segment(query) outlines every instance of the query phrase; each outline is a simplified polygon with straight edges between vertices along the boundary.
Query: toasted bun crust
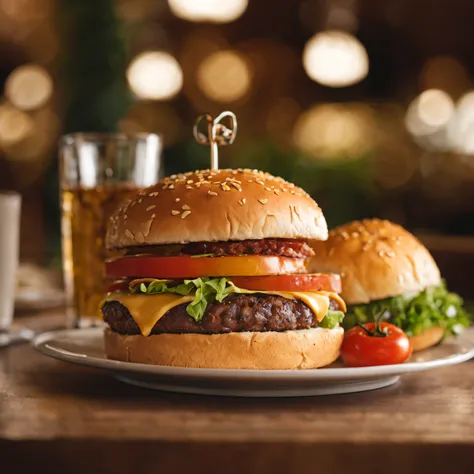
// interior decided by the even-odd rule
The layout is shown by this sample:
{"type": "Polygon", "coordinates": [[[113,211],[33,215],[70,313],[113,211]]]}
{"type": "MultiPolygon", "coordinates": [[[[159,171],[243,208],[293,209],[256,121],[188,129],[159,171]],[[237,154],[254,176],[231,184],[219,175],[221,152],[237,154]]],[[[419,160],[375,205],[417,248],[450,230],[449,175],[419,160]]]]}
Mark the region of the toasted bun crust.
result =
{"type": "Polygon", "coordinates": [[[361,221],[355,221],[330,231],[328,240],[324,242],[314,242],[315,257],[310,261],[309,272],[338,273],[342,276],[342,298],[350,305],[363,303],[412,292],[419,292],[431,286],[435,286],[441,283],[440,272],[434,260],[428,251],[417,238],[400,226],[385,220],[368,219],[361,221]]]}
{"type": "Polygon", "coordinates": [[[289,369],[308,369],[326,366],[337,359],[344,334],[342,327],[332,329],[317,328],[313,329],[283,332],[248,332],[208,335],[196,334],[162,334],[145,337],[141,335],[123,335],[106,328],[104,333],[105,349],[108,358],[123,361],[159,365],[200,368],[284,370],[289,369]]]}
{"type": "Polygon", "coordinates": [[[425,331],[418,335],[410,338],[410,342],[413,350],[413,352],[421,351],[437,344],[441,341],[444,335],[443,329],[439,327],[435,327],[425,331]]]}
{"type": "Polygon", "coordinates": [[[327,225],[321,209],[307,193],[293,184],[263,172],[248,169],[228,170],[203,170],[172,176],[143,191],[121,208],[111,217],[106,238],[106,247],[116,249],[142,245],[173,244],[206,241],[222,241],[271,238],[327,239],[327,225]]]}

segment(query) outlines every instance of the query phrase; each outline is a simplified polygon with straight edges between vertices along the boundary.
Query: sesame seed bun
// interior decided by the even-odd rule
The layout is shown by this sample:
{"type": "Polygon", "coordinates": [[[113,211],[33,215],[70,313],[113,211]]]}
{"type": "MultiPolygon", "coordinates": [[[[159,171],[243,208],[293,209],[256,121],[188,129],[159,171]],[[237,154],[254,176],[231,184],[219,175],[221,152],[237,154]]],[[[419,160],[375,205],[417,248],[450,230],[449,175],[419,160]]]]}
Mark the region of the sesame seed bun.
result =
{"type": "Polygon", "coordinates": [[[444,330],[440,327],[433,327],[415,336],[410,337],[410,343],[412,347],[413,352],[417,352],[426,349],[439,343],[443,339],[444,335],[444,330]]]}
{"type": "Polygon", "coordinates": [[[121,208],[111,217],[106,238],[106,248],[117,249],[144,245],[183,244],[193,242],[205,242],[273,238],[289,238],[317,240],[327,239],[327,225],[321,209],[305,191],[282,179],[260,171],[246,169],[233,170],[197,171],[165,178],[155,185],[143,191],[121,208]]]}
{"type": "Polygon", "coordinates": [[[158,365],[201,368],[278,370],[299,369],[311,369],[328,365],[337,359],[344,334],[342,327],[332,329],[320,328],[281,332],[246,332],[208,335],[202,334],[159,334],[146,337],[141,335],[122,335],[107,328],[104,333],[105,351],[109,358],[123,361],[158,365]]]}
{"type": "Polygon", "coordinates": [[[315,257],[310,260],[309,272],[326,272],[340,273],[342,280],[342,298],[350,305],[360,304],[408,293],[420,292],[428,287],[441,285],[440,272],[434,260],[428,251],[417,238],[400,226],[385,220],[368,219],[361,221],[355,221],[332,230],[326,242],[314,242],[315,257]]]}

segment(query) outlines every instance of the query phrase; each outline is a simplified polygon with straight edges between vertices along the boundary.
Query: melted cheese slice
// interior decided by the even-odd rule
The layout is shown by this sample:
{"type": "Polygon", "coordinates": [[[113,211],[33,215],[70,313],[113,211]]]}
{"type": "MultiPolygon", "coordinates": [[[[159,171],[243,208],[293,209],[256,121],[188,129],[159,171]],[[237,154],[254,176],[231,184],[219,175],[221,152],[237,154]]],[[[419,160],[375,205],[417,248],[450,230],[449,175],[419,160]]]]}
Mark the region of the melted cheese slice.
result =
{"type": "Polygon", "coordinates": [[[164,315],[168,311],[174,307],[190,302],[194,299],[194,295],[183,296],[165,293],[152,295],[136,294],[127,294],[118,292],[110,295],[107,299],[109,301],[118,301],[128,309],[130,314],[140,328],[142,335],[148,336],[155,325],[164,315]]]}
{"type": "MultiPolygon", "coordinates": [[[[155,325],[164,315],[168,311],[174,307],[190,302],[194,299],[194,295],[182,296],[168,293],[151,295],[137,294],[128,294],[117,292],[110,295],[107,299],[109,301],[118,301],[128,309],[130,314],[137,324],[143,336],[148,336],[155,325]]],[[[249,294],[256,293],[276,295],[289,299],[300,299],[311,308],[318,322],[322,321],[327,313],[329,308],[330,299],[336,300],[343,311],[346,311],[346,305],[340,296],[336,293],[320,291],[321,292],[291,292],[269,291],[252,291],[239,288],[239,293],[244,293],[249,294]]]]}

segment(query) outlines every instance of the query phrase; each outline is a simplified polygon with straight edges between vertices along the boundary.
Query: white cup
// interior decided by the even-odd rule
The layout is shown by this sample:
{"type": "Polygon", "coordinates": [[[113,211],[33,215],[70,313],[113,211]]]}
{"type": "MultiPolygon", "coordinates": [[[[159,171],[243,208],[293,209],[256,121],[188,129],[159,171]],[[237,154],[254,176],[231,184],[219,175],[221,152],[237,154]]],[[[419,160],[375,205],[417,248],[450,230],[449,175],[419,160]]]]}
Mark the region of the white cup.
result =
{"type": "Polygon", "coordinates": [[[0,192],[0,331],[8,330],[11,325],[13,319],[15,295],[16,279],[19,257],[19,240],[20,228],[21,196],[13,192],[0,192]]]}

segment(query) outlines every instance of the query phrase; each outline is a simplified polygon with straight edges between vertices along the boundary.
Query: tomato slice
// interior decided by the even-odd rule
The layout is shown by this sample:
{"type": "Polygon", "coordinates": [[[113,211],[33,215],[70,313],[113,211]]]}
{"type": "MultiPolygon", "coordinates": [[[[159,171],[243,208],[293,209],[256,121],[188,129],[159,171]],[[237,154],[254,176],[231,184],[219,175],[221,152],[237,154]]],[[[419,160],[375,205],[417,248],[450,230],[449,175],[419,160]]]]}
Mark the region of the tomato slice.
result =
{"type": "MultiPolygon", "coordinates": [[[[409,339],[405,333],[398,327],[390,323],[382,322],[379,326],[385,336],[374,336],[367,333],[362,327],[358,326],[354,327],[346,332],[341,349],[341,357],[346,366],[357,367],[387,365],[404,363],[410,357],[412,350],[409,339]]],[[[376,323],[372,322],[362,326],[371,333],[376,329],[376,323]]]]}
{"type": "Polygon", "coordinates": [[[106,273],[108,278],[137,277],[174,278],[184,278],[215,277],[224,276],[228,277],[253,275],[257,276],[296,273],[304,273],[306,269],[306,259],[257,255],[250,256],[202,257],[196,258],[185,256],[164,257],[156,256],[128,256],[115,259],[106,262],[106,273]]]}
{"type": "Polygon", "coordinates": [[[340,293],[342,289],[340,276],[336,274],[296,274],[292,275],[256,276],[233,277],[232,281],[237,287],[249,290],[276,291],[324,291],[340,293]]]}

